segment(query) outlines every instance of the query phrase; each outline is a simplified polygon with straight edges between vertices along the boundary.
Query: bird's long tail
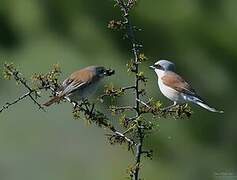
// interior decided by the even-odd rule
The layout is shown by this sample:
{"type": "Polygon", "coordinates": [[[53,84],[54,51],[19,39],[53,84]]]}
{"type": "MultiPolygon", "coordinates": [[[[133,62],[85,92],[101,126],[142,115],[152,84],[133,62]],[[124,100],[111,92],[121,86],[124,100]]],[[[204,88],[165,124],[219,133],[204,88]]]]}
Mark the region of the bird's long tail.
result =
{"type": "Polygon", "coordinates": [[[204,108],[209,111],[217,113],[224,113],[224,111],[221,111],[209,106],[207,103],[197,97],[191,96],[190,96],[186,98],[188,99],[188,100],[204,108]]]}
{"type": "Polygon", "coordinates": [[[221,111],[216,109],[212,107],[211,107],[205,103],[203,102],[198,101],[194,103],[196,103],[196,104],[212,112],[223,113],[225,112],[223,111],[221,111]]]}
{"type": "Polygon", "coordinates": [[[59,101],[63,99],[63,96],[56,96],[50,99],[50,100],[43,104],[45,106],[49,106],[53,104],[54,103],[56,103],[61,102],[59,101]]]}

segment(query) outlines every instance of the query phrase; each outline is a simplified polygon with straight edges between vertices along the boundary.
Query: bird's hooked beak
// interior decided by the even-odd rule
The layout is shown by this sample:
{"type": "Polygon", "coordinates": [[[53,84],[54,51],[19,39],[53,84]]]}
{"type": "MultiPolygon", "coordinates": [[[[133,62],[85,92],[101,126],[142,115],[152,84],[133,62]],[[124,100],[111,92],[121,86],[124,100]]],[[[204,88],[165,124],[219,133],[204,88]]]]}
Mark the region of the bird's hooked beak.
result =
{"type": "Polygon", "coordinates": [[[110,76],[114,74],[115,74],[115,70],[111,69],[106,69],[104,72],[105,77],[106,76],[110,76]]]}
{"type": "Polygon", "coordinates": [[[151,65],[150,67],[149,65],[149,68],[154,70],[155,68],[155,67],[151,65]]]}

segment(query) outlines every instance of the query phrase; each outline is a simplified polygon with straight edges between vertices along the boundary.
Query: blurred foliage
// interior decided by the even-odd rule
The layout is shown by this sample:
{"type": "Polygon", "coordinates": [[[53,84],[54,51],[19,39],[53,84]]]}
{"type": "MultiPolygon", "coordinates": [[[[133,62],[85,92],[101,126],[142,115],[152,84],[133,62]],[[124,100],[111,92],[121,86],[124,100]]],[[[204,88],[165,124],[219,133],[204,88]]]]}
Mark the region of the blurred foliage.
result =
{"type": "MultiPolygon", "coordinates": [[[[169,59],[176,63],[178,72],[185,76],[199,93],[212,105],[225,110],[225,115],[213,114],[192,105],[194,113],[190,120],[177,120],[171,119],[159,120],[159,128],[153,133],[152,138],[146,145],[154,150],[153,161],[144,162],[144,176],[148,179],[195,179],[229,179],[225,176],[216,176],[215,173],[237,173],[236,109],[234,104],[236,97],[234,90],[237,86],[235,82],[237,60],[237,27],[236,0],[215,1],[211,0],[159,0],[138,1],[136,10],[132,15],[132,22],[143,29],[136,34],[142,41],[145,53],[148,58],[142,69],[149,78],[147,84],[149,95],[156,98],[166,105],[170,103],[158,92],[155,74],[148,69],[148,65],[152,64],[159,59],[169,59]]],[[[66,76],[76,69],[93,64],[100,64],[115,68],[120,77],[111,77],[107,83],[111,82],[123,86],[129,84],[131,78],[127,76],[125,64],[129,61],[130,55],[128,46],[119,32],[113,33],[107,27],[108,22],[119,12],[113,6],[113,1],[109,0],[97,2],[90,0],[49,1],[25,0],[18,1],[10,0],[1,0],[0,5],[0,63],[12,61],[21,67],[22,71],[29,75],[33,73],[44,72],[52,64],[59,63],[65,73],[61,76],[66,76]]],[[[0,147],[0,176],[2,180],[23,179],[55,179],[59,180],[72,179],[121,179],[121,175],[127,176],[124,169],[130,160],[130,155],[122,149],[110,147],[103,138],[104,134],[99,130],[92,127],[88,129],[80,123],[70,120],[70,107],[66,105],[60,105],[50,110],[46,114],[35,111],[31,103],[22,103],[13,108],[11,113],[0,114],[0,147]]],[[[1,104],[21,93],[15,90],[15,85],[1,79],[0,94],[1,104]]],[[[127,98],[117,101],[121,103],[132,100],[127,98]]]]}

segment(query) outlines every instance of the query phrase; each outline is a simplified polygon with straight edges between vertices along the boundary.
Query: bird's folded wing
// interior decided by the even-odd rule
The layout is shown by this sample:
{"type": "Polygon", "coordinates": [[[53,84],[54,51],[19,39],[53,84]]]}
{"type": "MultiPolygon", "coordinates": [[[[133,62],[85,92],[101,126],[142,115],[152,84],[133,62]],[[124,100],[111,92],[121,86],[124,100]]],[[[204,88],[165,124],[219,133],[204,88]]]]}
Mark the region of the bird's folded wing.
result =
{"type": "Polygon", "coordinates": [[[161,79],[163,83],[164,84],[169,87],[175,89],[176,91],[184,93],[189,95],[196,96],[197,96],[195,91],[190,85],[190,84],[185,81],[182,77],[175,73],[170,71],[171,72],[166,72],[166,73],[161,79]]]}
{"type": "Polygon", "coordinates": [[[64,81],[62,85],[62,90],[60,94],[62,95],[60,96],[66,96],[68,95],[79,88],[82,88],[90,84],[94,79],[92,74],[83,72],[84,71],[77,71],[70,75],[70,77],[65,80],[64,81]]]}
{"type": "Polygon", "coordinates": [[[61,96],[66,96],[68,95],[79,88],[81,88],[87,84],[86,82],[82,82],[82,81],[79,82],[69,81],[67,85],[68,86],[65,86],[61,93],[61,96]]]}

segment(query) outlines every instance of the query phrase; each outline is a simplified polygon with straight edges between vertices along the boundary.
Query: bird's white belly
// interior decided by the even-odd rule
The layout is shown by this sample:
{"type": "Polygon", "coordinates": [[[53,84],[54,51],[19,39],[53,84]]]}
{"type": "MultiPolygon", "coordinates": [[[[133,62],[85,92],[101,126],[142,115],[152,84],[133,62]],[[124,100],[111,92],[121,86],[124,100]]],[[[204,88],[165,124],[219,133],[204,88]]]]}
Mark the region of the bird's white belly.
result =
{"type": "Polygon", "coordinates": [[[179,103],[181,103],[185,102],[185,100],[183,96],[183,93],[181,93],[172,88],[169,87],[164,84],[163,84],[162,80],[158,80],[158,83],[160,90],[164,96],[171,100],[172,101],[179,103]]]}
{"type": "Polygon", "coordinates": [[[77,102],[83,100],[81,99],[86,99],[93,95],[93,93],[94,95],[98,87],[99,82],[94,82],[96,83],[93,83],[87,86],[82,88],[77,88],[79,89],[75,91],[68,96],[71,101],[77,102]]]}

